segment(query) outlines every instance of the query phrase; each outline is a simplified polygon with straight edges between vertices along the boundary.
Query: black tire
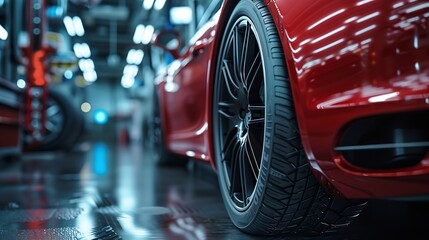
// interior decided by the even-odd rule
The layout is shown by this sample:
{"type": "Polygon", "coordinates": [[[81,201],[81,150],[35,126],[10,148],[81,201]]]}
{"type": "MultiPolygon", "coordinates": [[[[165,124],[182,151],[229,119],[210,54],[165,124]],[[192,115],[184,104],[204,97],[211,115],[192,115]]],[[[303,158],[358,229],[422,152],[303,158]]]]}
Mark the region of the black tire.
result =
{"type": "Polygon", "coordinates": [[[164,133],[162,127],[162,122],[159,95],[155,87],[153,95],[153,115],[152,142],[154,153],[155,161],[158,166],[170,167],[171,166],[183,166],[188,162],[184,157],[173,154],[166,148],[164,140],[164,133]]]}
{"type": "Polygon", "coordinates": [[[68,150],[73,147],[76,142],[77,142],[83,131],[83,125],[84,121],[82,113],[61,93],[52,89],[48,89],[47,110],[47,123],[45,127],[45,134],[42,141],[34,150],[40,151],[57,150],[68,150]]]}
{"type": "Polygon", "coordinates": [[[301,143],[284,55],[276,28],[265,3],[260,0],[241,0],[234,9],[226,27],[221,43],[214,88],[213,109],[213,129],[215,156],[222,197],[231,220],[239,229],[247,233],[268,235],[283,234],[317,234],[335,231],[349,224],[361,211],[366,203],[359,201],[351,201],[327,194],[312,174],[301,143]]]}

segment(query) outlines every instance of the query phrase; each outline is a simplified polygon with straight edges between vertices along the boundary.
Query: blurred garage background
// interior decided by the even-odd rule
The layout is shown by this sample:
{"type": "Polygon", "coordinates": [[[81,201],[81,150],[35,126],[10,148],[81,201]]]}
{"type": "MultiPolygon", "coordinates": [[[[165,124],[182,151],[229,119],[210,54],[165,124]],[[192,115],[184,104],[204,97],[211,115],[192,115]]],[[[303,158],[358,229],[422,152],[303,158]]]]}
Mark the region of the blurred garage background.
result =
{"type": "MultiPolygon", "coordinates": [[[[82,1],[50,0],[46,9],[47,21],[45,45],[56,48],[57,52],[48,59],[50,66],[49,87],[59,91],[81,111],[85,119],[85,132],[91,138],[98,138],[101,131],[103,139],[115,140],[120,134],[122,140],[142,141],[143,126],[147,127],[148,115],[151,111],[151,104],[147,104],[153,92],[153,81],[157,73],[163,71],[173,58],[160,49],[152,47],[150,43],[154,33],[163,29],[175,29],[180,32],[183,42],[187,42],[195,31],[198,22],[210,1],[129,1],[124,0],[82,1]],[[66,62],[74,65],[68,69],[66,62]]],[[[8,2],[2,1],[2,26],[11,33],[2,42],[5,53],[2,57],[4,78],[17,83],[18,87],[25,88],[25,64],[21,64],[26,55],[20,49],[28,45],[28,27],[25,18],[16,18],[28,13],[25,1],[8,2]],[[15,62],[8,63],[8,53],[13,55],[15,62]],[[14,50],[10,50],[7,45],[11,40],[18,45],[11,46],[14,50]]]]}
{"type": "MultiPolygon", "coordinates": [[[[48,0],[45,11],[40,13],[41,0],[0,0],[0,89],[1,117],[9,121],[0,121],[0,156],[0,239],[256,239],[237,230],[230,221],[222,203],[215,174],[209,167],[193,162],[182,168],[163,168],[156,165],[153,159],[153,95],[155,78],[175,59],[160,48],[152,46],[151,41],[156,32],[167,29],[179,31],[183,43],[187,43],[197,30],[211,1],[195,0],[48,0]],[[41,63],[48,66],[47,85],[28,85],[29,65],[35,55],[30,46],[38,45],[35,37],[43,33],[43,51],[49,52],[54,49],[41,63]],[[40,133],[37,110],[47,108],[45,129],[40,133]],[[39,108],[37,97],[43,98],[45,89],[49,89],[45,108],[39,108]],[[32,96],[31,102],[23,101],[24,93],[32,96]],[[16,140],[9,136],[20,136],[16,140]]],[[[419,212],[429,210],[425,203],[410,204],[399,202],[373,201],[368,210],[347,232],[326,238],[335,239],[362,239],[407,236],[412,233],[424,233],[425,223],[414,217],[419,212]],[[403,209],[392,213],[388,208],[403,209]]]]}

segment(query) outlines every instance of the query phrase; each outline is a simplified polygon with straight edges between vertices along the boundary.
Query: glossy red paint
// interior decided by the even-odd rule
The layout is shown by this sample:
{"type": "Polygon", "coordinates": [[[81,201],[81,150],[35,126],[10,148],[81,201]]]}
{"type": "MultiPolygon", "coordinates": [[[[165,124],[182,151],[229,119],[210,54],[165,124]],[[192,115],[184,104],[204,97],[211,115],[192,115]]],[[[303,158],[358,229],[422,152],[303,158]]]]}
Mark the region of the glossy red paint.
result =
{"type": "MultiPolygon", "coordinates": [[[[399,0],[360,0],[340,1],[324,0],[318,1],[266,0],[281,38],[288,66],[303,144],[313,172],[323,182],[327,182],[347,198],[370,198],[428,194],[429,166],[429,154],[418,164],[411,167],[387,170],[371,170],[359,168],[345,161],[341,155],[333,150],[339,141],[342,127],[354,120],[368,116],[422,110],[429,111],[429,25],[429,1],[399,0]]],[[[214,21],[196,40],[209,40],[202,55],[193,56],[189,48],[185,55],[172,65],[159,87],[161,94],[167,141],[169,149],[176,153],[189,155],[199,159],[212,160],[211,112],[212,86],[219,43],[229,14],[237,1],[227,0],[224,4],[218,23],[214,21]],[[167,87],[168,83],[176,83],[171,88],[167,87]]]]}
{"type": "Polygon", "coordinates": [[[206,92],[208,88],[208,78],[211,53],[213,49],[214,32],[216,24],[216,19],[213,19],[197,32],[183,55],[172,63],[167,70],[166,74],[158,82],[157,86],[160,96],[160,103],[163,107],[161,112],[163,120],[162,122],[167,146],[173,152],[178,154],[185,155],[206,161],[209,161],[209,151],[210,141],[207,134],[208,130],[207,114],[206,92]]]}
{"type": "Polygon", "coordinates": [[[429,171],[427,156],[420,164],[407,168],[391,170],[368,170],[355,167],[344,160],[342,156],[332,151],[338,140],[341,128],[352,120],[366,116],[386,114],[396,112],[409,112],[419,110],[429,110],[429,105],[425,102],[429,95],[429,34],[428,23],[429,1],[363,1],[317,1],[301,1],[292,5],[289,1],[272,1],[270,9],[277,23],[282,38],[288,65],[299,122],[301,134],[307,155],[314,170],[317,174],[324,177],[345,196],[353,198],[382,197],[409,194],[417,195],[428,193],[427,182],[429,171]]]}
{"type": "Polygon", "coordinates": [[[16,154],[20,152],[20,104],[19,102],[20,94],[16,86],[5,80],[0,79],[0,131],[1,135],[0,142],[0,156],[11,154],[16,154]]]}

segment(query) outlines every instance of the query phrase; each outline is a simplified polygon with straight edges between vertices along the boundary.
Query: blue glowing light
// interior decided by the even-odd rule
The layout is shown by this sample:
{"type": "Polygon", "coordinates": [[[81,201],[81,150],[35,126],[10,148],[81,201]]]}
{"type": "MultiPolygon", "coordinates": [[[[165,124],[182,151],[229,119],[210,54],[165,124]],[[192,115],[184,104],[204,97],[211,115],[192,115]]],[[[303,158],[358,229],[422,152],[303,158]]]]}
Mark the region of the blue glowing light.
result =
{"type": "Polygon", "coordinates": [[[93,155],[93,165],[92,165],[94,173],[95,173],[100,176],[105,176],[109,169],[109,151],[107,145],[104,143],[99,142],[94,144],[92,151],[93,155]]]}
{"type": "Polygon", "coordinates": [[[104,110],[96,110],[94,113],[94,120],[96,124],[103,125],[107,123],[108,121],[108,115],[106,111],[104,110]]]}
{"type": "Polygon", "coordinates": [[[56,6],[50,6],[52,7],[48,7],[46,11],[47,13],[48,18],[58,18],[62,16],[64,12],[64,9],[60,7],[56,6]]]}

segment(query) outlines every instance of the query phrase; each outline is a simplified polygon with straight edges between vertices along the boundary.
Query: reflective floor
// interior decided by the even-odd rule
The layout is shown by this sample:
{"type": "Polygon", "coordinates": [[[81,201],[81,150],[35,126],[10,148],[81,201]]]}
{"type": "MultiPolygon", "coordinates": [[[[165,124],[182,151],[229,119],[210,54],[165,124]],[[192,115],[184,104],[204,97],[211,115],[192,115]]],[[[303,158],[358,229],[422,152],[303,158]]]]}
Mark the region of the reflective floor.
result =
{"type": "MultiPolygon", "coordinates": [[[[0,239],[263,239],[244,234],[234,228],[227,215],[222,203],[215,176],[210,169],[192,163],[185,168],[159,168],[153,163],[152,154],[139,145],[127,146],[112,146],[99,142],[82,144],[77,150],[66,153],[61,152],[33,153],[24,155],[20,161],[3,163],[0,167],[0,239]]],[[[429,227],[428,223],[429,207],[427,203],[414,203],[383,201],[371,201],[362,216],[344,233],[323,237],[323,239],[375,239],[398,238],[403,239],[429,237],[429,227]]],[[[295,237],[292,239],[313,239],[309,237],[295,237]]],[[[270,239],[286,239],[285,236],[270,239]]]]}

